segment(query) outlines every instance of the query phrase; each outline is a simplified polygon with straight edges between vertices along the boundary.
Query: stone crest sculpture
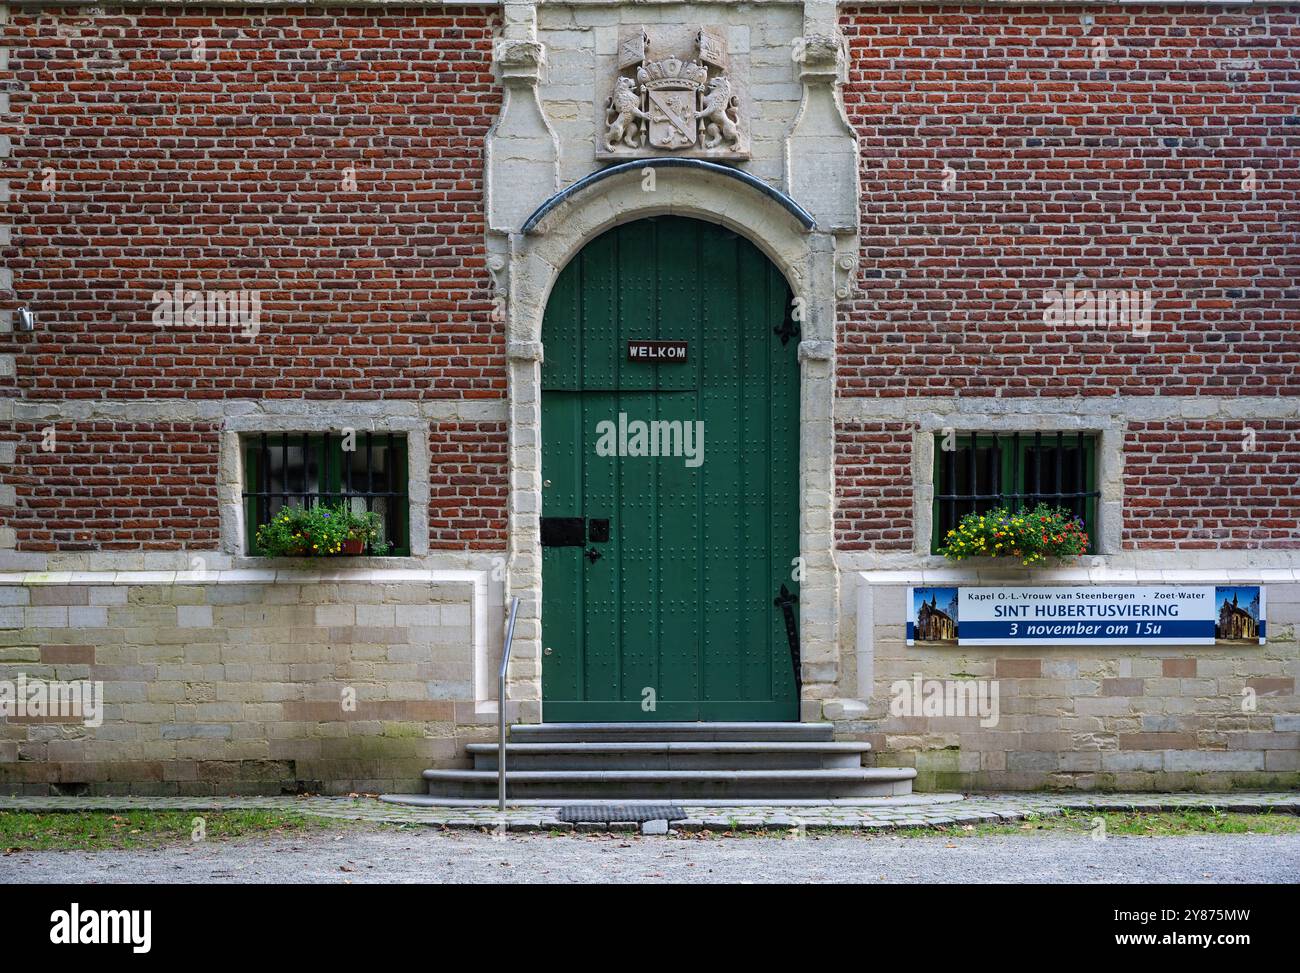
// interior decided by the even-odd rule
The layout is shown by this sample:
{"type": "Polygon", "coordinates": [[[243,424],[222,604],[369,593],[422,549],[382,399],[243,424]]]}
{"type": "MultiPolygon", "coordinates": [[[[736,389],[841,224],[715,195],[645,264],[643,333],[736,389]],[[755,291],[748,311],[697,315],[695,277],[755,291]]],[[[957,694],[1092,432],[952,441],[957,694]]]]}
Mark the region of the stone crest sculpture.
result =
{"type": "Polygon", "coordinates": [[[641,107],[641,97],[632,78],[619,77],[607,108],[606,152],[614,152],[618,146],[634,150],[642,145],[642,130],[637,120],[649,120],[650,116],[641,107]]]}
{"type": "Polygon", "coordinates": [[[610,160],[675,155],[740,161],[750,157],[747,118],[730,67],[725,38],[717,29],[705,27],[694,32],[690,51],[675,50],[670,30],[665,30],[652,37],[643,27],[624,32],[619,39],[613,88],[604,106],[603,133],[598,136],[597,158],[610,160]]]}

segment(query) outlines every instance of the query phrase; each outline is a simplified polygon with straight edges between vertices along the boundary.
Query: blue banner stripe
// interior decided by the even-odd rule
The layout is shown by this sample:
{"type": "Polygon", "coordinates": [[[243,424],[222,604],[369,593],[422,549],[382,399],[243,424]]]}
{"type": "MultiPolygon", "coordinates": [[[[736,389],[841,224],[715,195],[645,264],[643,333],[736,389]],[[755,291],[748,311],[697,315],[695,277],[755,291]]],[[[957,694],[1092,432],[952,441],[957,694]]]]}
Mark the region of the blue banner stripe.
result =
{"type": "Polygon", "coordinates": [[[1081,619],[1044,621],[1031,619],[1008,621],[959,621],[958,631],[959,637],[976,639],[1003,638],[1013,641],[1018,638],[1071,637],[1089,636],[1100,639],[1141,638],[1176,638],[1187,637],[1212,638],[1215,634],[1215,623],[1209,619],[1172,621],[1124,620],[1085,620],[1081,619]],[[1016,634],[1012,634],[1012,625],[1017,625],[1016,634]]]}

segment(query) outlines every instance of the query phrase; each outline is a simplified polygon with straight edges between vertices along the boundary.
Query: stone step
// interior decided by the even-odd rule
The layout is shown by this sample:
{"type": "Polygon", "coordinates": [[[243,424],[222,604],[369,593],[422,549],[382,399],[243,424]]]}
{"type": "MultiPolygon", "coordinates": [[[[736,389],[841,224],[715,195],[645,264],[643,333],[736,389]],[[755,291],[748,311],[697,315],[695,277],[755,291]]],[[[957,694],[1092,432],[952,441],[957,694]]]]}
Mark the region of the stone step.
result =
{"type": "MultiPolygon", "coordinates": [[[[783,799],[809,798],[879,797],[909,794],[916,771],[911,768],[842,769],[706,770],[570,770],[506,771],[508,794],[510,799],[553,798],[568,800],[619,798],[629,800],[683,800],[714,798],[762,799],[778,803],[783,799]]],[[[423,774],[431,797],[490,799],[496,795],[497,775],[494,771],[470,770],[426,770],[423,774]]]]}
{"type": "Polygon", "coordinates": [[[510,727],[510,741],[521,743],[603,742],[729,741],[747,742],[778,741],[824,742],[833,740],[833,726],[829,723],[761,722],[647,722],[643,723],[559,723],[515,724],[510,727]]]}
{"type": "MultiPolygon", "coordinates": [[[[863,754],[869,752],[871,746],[866,742],[792,741],[659,741],[652,742],[507,743],[508,770],[721,770],[844,769],[861,767],[863,754]]],[[[473,769],[495,771],[498,766],[498,745],[494,743],[471,743],[465,748],[474,761],[473,769]]]]}

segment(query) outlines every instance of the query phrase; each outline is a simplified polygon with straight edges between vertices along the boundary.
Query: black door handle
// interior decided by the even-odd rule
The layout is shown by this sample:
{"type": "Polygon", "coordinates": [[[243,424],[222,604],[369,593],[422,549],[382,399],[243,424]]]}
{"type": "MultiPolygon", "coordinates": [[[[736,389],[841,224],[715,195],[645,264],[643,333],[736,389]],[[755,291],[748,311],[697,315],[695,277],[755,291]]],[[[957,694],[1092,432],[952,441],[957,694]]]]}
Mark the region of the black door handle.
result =
{"type": "Polygon", "coordinates": [[[591,547],[584,552],[584,556],[593,564],[603,556],[598,549],[591,547]]]}

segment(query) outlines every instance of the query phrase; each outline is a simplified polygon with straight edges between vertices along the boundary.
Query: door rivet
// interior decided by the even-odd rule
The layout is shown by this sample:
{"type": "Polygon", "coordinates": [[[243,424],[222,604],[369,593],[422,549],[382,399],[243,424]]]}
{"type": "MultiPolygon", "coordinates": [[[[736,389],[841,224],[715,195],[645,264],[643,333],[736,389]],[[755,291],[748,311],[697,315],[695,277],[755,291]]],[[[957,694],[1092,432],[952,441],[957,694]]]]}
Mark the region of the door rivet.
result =
{"type": "Polygon", "coordinates": [[[551,647],[546,647],[544,650],[544,655],[550,656],[553,651],[551,647]]]}

